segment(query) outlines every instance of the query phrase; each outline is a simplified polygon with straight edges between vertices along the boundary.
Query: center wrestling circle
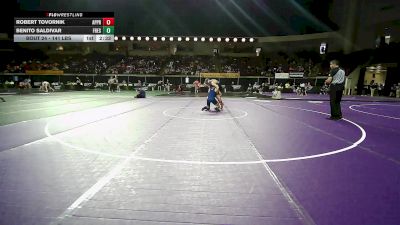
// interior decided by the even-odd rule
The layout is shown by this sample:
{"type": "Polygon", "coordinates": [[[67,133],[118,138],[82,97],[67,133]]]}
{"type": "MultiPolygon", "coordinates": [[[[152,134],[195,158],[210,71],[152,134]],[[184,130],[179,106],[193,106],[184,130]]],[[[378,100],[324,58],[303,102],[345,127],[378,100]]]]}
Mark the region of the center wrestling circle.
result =
{"type": "MultiPolygon", "coordinates": [[[[128,156],[124,155],[113,154],[101,152],[73,145],[62,140],[57,137],[52,135],[49,131],[49,122],[45,125],[44,131],[48,137],[53,139],[59,143],[63,145],[83,152],[117,158],[121,158],[125,159],[129,157],[129,158],[138,160],[158,162],[169,163],[191,164],[210,165],[237,165],[260,164],[272,162],[283,162],[303,160],[324,157],[331,155],[337,154],[343,152],[348,151],[356,147],[364,141],[366,137],[366,132],[361,126],[354,122],[344,118],[342,120],[347,122],[353,125],[358,128],[361,132],[361,137],[357,141],[350,145],[346,147],[324,153],[305,156],[288,158],[270,159],[250,161],[232,161],[218,162],[208,161],[174,160],[151,158],[132,155],[128,156]]],[[[305,111],[329,116],[330,114],[322,112],[300,108],[295,107],[283,106],[268,104],[266,105],[271,106],[283,107],[292,109],[305,111]]],[[[140,150],[144,149],[146,144],[150,143],[156,135],[156,133],[151,137],[138,147],[136,147],[136,150],[140,150]]],[[[197,118],[193,118],[179,117],[175,116],[175,117],[185,119],[190,119],[194,120],[197,118]]],[[[246,111],[246,113],[237,118],[242,118],[248,115],[246,111]]],[[[167,109],[162,113],[166,116],[172,116],[168,114],[166,115],[163,113],[172,109],[167,109]]],[[[207,113],[214,113],[218,115],[218,112],[204,112],[207,113]]],[[[222,119],[229,119],[227,118],[219,118],[222,119]]],[[[201,109],[196,108],[197,110],[201,109]]]]}

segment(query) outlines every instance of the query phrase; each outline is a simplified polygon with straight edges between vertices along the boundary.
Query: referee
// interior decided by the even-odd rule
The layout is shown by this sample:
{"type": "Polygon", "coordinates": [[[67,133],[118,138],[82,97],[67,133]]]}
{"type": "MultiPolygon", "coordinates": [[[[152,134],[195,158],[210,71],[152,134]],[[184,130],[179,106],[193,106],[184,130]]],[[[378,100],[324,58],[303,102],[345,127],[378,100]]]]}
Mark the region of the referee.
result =
{"type": "Polygon", "coordinates": [[[329,119],[336,120],[340,120],[342,117],[341,107],[340,103],[342,98],[344,87],[345,76],[345,72],[343,69],[339,68],[339,61],[337,60],[334,60],[330,61],[330,69],[329,77],[327,78],[325,82],[326,84],[330,84],[330,89],[329,91],[330,99],[331,115],[329,119]]]}

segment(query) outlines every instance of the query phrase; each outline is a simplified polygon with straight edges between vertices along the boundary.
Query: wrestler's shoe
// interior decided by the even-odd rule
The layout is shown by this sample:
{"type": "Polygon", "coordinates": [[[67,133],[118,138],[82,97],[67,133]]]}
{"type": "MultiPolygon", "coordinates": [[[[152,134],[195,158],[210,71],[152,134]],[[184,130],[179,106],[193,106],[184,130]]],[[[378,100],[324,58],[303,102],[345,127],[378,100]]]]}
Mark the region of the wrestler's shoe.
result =
{"type": "Polygon", "coordinates": [[[202,108],[202,111],[209,111],[210,109],[206,106],[202,108]]]}
{"type": "Polygon", "coordinates": [[[222,110],[218,107],[215,107],[215,109],[218,113],[219,112],[222,110]]]}

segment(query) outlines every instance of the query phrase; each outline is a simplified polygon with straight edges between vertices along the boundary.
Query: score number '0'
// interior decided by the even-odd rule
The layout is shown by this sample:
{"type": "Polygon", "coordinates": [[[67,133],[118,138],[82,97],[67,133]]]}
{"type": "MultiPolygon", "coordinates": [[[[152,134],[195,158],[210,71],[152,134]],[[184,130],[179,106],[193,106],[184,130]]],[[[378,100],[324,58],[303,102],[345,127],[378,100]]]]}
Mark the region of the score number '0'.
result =
{"type": "Polygon", "coordinates": [[[114,18],[103,18],[103,26],[114,26],[114,18]]]}

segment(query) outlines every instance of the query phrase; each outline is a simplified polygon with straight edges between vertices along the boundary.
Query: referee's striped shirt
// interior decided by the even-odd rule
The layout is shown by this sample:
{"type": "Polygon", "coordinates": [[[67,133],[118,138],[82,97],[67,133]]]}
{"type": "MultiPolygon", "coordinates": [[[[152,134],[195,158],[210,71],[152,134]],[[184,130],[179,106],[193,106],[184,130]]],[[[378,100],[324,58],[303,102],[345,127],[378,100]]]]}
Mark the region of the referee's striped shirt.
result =
{"type": "Polygon", "coordinates": [[[333,75],[331,84],[343,84],[345,80],[345,71],[343,69],[339,69],[337,73],[334,75],[333,75]]]}

